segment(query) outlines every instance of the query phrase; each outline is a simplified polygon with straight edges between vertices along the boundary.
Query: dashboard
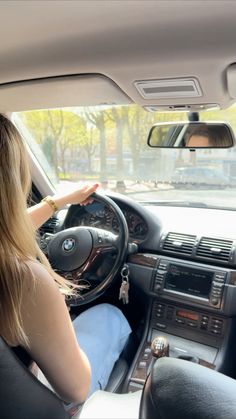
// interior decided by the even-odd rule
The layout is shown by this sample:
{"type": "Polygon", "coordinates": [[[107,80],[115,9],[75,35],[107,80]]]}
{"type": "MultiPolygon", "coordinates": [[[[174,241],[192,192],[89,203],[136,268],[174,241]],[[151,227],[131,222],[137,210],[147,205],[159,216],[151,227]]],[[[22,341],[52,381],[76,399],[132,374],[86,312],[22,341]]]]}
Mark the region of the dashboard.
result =
{"type": "MultiPolygon", "coordinates": [[[[116,196],[110,196],[122,211],[127,222],[130,240],[138,243],[140,253],[149,252],[156,255],[161,254],[195,262],[231,267],[236,269],[236,234],[235,211],[217,209],[182,207],[152,203],[139,203],[124,195],[116,194],[116,196]]],[[[79,226],[87,226],[100,228],[119,234],[119,222],[113,211],[102,202],[94,200],[92,204],[84,206],[74,205],[61,210],[41,227],[41,235],[45,232],[54,233],[69,228],[79,226]]]]}

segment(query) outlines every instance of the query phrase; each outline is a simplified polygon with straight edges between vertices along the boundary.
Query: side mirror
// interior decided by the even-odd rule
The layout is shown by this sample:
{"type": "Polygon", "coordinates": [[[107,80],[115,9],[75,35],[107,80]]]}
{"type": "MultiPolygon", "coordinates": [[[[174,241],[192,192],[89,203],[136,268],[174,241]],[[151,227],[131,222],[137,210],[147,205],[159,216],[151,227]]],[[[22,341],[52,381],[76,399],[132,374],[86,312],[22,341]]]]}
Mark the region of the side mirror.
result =
{"type": "Polygon", "coordinates": [[[204,148],[229,148],[234,146],[235,140],[233,132],[231,128],[228,124],[220,122],[178,122],[176,123],[158,123],[153,126],[150,131],[147,142],[150,147],[167,148],[187,148],[191,149],[204,148]]]}

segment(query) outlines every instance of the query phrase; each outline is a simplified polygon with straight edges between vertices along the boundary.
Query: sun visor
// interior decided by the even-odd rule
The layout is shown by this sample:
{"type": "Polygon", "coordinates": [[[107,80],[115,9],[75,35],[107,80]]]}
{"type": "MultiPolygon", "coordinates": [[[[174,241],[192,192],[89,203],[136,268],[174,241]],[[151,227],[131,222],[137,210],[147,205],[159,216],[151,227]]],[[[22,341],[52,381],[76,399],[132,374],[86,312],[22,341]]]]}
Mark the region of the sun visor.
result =
{"type": "Polygon", "coordinates": [[[63,76],[32,80],[28,81],[14,82],[0,85],[0,112],[9,112],[37,109],[77,106],[87,106],[121,104],[127,104],[132,103],[131,99],[110,79],[101,75],[77,75],[75,76],[63,76]]]}
{"type": "Polygon", "coordinates": [[[236,64],[233,64],[228,67],[226,72],[227,76],[227,80],[228,92],[231,98],[236,99],[236,64]]]}

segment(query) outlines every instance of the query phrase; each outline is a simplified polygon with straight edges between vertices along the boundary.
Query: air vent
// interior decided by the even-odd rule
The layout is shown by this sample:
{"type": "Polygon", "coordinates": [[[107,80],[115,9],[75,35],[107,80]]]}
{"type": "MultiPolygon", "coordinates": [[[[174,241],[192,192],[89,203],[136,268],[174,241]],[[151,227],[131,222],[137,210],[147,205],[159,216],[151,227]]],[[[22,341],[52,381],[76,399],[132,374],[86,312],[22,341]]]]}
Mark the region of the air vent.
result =
{"type": "Polygon", "coordinates": [[[58,226],[59,222],[57,218],[56,217],[52,217],[47,221],[40,227],[39,232],[41,236],[46,233],[49,233],[54,234],[56,231],[56,227],[58,226]]]}
{"type": "Polygon", "coordinates": [[[191,255],[195,243],[196,237],[197,236],[191,235],[182,234],[171,232],[170,231],[164,240],[163,246],[163,250],[187,255],[191,255]]]}
{"type": "Polygon", "coordinates": [[[136,81],[135,84],[136,88],[144,99],[155,99],[176,98],[197,97],[202,96],[202,93],[199,84],[197,80],[193,78],[189,79],[180,79],[150,80],[136,81]]]}
{"type": "Polygon", "coordinates": [[[232,249],[233,242],[229,240],[225,240],[214,238],[202,237],[199,243],[196,253],[197,256],[207,258],[219,260],[228,262],[230,258],[231,249],[232,249]]]}

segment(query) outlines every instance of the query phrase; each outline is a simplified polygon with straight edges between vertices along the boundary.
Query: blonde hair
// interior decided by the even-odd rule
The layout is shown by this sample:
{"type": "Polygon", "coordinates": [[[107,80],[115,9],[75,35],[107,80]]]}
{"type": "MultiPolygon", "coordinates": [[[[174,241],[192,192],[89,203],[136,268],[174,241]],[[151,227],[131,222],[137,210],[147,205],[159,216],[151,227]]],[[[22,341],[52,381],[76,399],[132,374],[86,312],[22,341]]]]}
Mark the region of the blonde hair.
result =
{"type": "Polygon", "coordinates": [[[36,233],[30,218],[27,212],[27,198],[31,188],[31,179],[27,152],[22,139],[14,124],[7,118],[0,113],[0,224],[0,331],[4,338],[7,333],[7,341],[11,344],[16,341],[25,346],[28,346],[28,339],[23,329],[21,314],[24,282],[29,278],[34,285],[35,278],[27,262],[31,260],[39,260],[46,268],[56,281],[61,289],[68,293],[72,293],[66,281],[52,270],[47,259],[38,246],[36,239],[36,233]]]}

